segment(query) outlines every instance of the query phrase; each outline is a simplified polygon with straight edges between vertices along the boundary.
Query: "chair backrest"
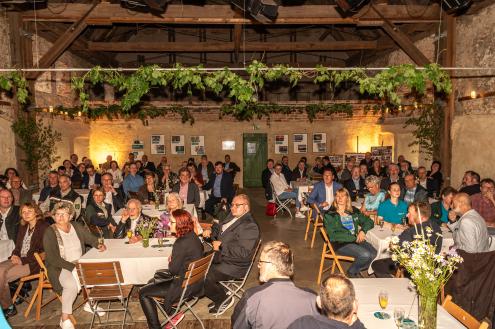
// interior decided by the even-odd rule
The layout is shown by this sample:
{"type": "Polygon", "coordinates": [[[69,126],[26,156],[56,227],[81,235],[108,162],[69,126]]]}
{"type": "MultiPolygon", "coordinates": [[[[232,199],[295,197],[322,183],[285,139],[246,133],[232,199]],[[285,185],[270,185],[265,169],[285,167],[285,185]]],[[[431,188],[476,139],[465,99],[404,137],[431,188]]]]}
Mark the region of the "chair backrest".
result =
{"type": "Polygon", "coordinates": [[[241,286],[243,286],[248,277],[251,270],[255,261],[257,253],[260,248],[262,240],[260,240],[262,239],[258,240],[257,244],[252,257],[250,265],[244,277],[243,277],[241,286]]]}
{"type": "Polygon", "coordinates": [[[37,262],[40,267],[41,271],[45,273],[45,277],[47,277],[47,269],[44,263],[44,258],[45,260],[46,255],[43,251],[43,253],[38,253],[36,252],[35,251],[34,256],[37,262]]]}
{"type": "Polygon", "coordinates": [[[488,328],[488,322],[480,322],[475,318],[459,306],[455,304],[452,300],[452,296],[448,294],[442,305],[447,311],[450,314],[459,321],[465,326],[469,329],[483,329],[488,328]]]}
{"type": "Polygon", "coordinates": [[[314,211],[316,215],[315,216],[315,224],[317,224],[319,222],[323,223],[323,217],[320,210],[316,204],[313,204],[312,207],[312,211],[314,211]]]}
{"type": "Polygon", "coordinates": [[[336,256],[335,252],[327,234],[327,233],[324,227],[322,227],[321,226],[320,231],[324,239],[324,248],[330,252],[332,256],[336,256]]]}
{"type": "Polygon", "coordinates": [[[274,188],[274,187],[271,181],[269,181],[272,193],[272,198],[276,203],[280,203],[281,201],[279,200],[274,188]]]}
{"type": "Polygon", "coordinates": [[[120,262],[112,262],[86,263],[77,263],[77,271],[82,285],[89,288],[97,286],[111,286],[120,285],[124,283],[120,262]]]}
{"type": "Polygon", "coordinates": [[[212,253],[196,261],[191,262],[188,267],[188,269],[185,274],[184,279],[182,283],[182,288],[184,289],[183,296],[188,287],[202,280],[204,280],[208,272],[210,266],[213,259],[214,253],[212,253]]]}

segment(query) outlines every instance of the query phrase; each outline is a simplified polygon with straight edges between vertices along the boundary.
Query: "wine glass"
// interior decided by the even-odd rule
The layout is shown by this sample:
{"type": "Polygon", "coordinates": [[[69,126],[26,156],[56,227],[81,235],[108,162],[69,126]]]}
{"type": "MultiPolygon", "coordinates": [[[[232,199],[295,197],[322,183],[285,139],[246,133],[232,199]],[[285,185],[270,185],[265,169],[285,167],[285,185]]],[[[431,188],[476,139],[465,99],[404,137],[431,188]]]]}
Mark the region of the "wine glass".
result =
{"type": "Polygon", "coordinates": [[[405,315],[405,310],[402,308],[398,307],[394,309],[394,318],[397,328],[400,328],[401,325],[405,315]]]}
{"type": "Polygon", "coordinates": [[[383,291],[380,291],[378,296],[379,300],[379,304],[382,309],[385,310],[388,304],[388,295],[387,291],[381,290],[383,291]]]}
{"type": "Polygon", "coordinates": [[[131,230],[130,230],[125,234],[127,234],[127,238],[130,240],[132,238],[133,234],[131,230]]]}

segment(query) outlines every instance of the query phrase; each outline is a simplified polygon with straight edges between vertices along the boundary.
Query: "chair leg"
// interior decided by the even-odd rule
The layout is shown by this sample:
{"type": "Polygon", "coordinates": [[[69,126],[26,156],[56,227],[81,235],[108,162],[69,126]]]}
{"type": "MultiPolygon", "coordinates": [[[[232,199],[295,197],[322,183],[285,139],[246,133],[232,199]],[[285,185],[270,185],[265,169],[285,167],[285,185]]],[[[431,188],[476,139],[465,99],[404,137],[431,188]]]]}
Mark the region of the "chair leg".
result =
{"type": "Polygon", "coordinates": [[[37,287],[35,293],[32,298],[24,314],[25,318],[27,318],[34,304],[37,300],[39,297],[40,293],[40,289],[42,289],[42,282],[41,279],[37,287]]]}
{"type": "Polygon", "coordinates": [[[21,289],[24,284],[24,282],[22,281],[20,281],[18,286],[12,299],[12,303],[16,303],[14,302],[16,301],[21,289]]]}
{"type": "Polygon", "coordinates": [[[336,264],[340,272],[341,273],[345,275],[345,270],[344,272],[343,268],[337,258],[335,258],[334,261],[336,264]]]}
{"type": "Polygon", "coordinates": [[[335,259],[332,260],[331,274],[334,274],[336,265],[335,259]]]}
{"type": "Polygon", "coordinates": [[[39,294],[36,305],[36,320],[38,321],[40,319],[40,315],[42,306],[43,292],[43,285],[41,285],[40,289],[39,294]]]}
{"type": "Polygon", "coordinates": [[[324,244],[322,251],[321,259],[320,264],[318,275],[317,282],[317,284],[320,284],[321,280],[321,278],[323,270],[324,263],[326,251],[326,247],[324,244]]]}
{"type": "Polygon", "coordinates": [[[307,241],[307,239],[310,227],[311,221],[311,212],[308,212],[308,218],[306,228],[305,234],[304,241],[307,241]]]}
{"type": "Polygon", "coordinates": [[[318,218],[316,218],[313,224],[314,227],[313,232],[311,244],[311,248],[313,248],[316,235],[316,233],[318,226],[318,218]]]}

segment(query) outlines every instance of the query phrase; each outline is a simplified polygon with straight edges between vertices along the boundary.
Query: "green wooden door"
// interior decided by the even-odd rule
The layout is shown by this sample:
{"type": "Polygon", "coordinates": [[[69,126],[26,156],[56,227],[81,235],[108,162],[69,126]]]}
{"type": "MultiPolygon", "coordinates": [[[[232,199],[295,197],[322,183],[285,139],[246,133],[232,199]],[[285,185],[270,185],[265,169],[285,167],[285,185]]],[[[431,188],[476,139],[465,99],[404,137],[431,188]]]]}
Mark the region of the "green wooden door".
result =
{"type": "Polygon", "coordinates": [[[261,179],[262,171],[264,170],[268,155],[267,148],[267,134],[243,134],[243,187],[261,187],[262,185],[261,179]]]}

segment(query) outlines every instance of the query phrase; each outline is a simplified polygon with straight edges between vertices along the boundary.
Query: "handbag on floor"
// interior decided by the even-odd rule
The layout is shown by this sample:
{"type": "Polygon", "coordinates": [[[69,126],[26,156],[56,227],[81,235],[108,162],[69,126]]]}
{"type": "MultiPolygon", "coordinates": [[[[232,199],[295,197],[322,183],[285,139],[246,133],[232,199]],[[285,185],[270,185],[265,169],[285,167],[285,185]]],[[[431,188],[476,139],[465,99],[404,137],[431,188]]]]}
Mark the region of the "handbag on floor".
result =
{"type": "Polygon", "coordinates": [[[266,206],[266,208],[265,212],[266,216],[273,217],[276,215],[276,204],[272,202],[268,202],[266,206]]]}

